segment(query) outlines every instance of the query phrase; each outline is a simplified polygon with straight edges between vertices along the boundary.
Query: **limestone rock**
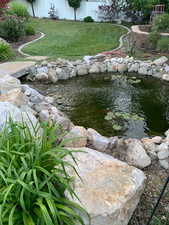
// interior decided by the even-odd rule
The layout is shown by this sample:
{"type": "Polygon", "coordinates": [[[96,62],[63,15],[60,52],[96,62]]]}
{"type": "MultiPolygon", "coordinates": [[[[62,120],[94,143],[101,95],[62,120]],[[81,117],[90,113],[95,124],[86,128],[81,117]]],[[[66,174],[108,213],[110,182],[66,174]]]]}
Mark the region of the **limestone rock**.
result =
{"type": "Polygon", "coordinates": [[[43,81],[48,80],[48,74],[44,72],[43,72],[36,74],[35,78],[40,81],[43,81]]]}
{"type": "Polygon", "coordinates": [[[2,75],[1,73],[0,78],[0,94],[3,94],[8,93],[6,92],[13,90],[11,89],[21,88],[21,84],[19,80],[11,76],[7,75],[2,75]]]}
{"type": "Polygon", "coordinates": [[[70,132],[63,138],[67,141],[65,145],[67,147],[76,147],[74,148],[82,147],[86,147],[87,143],[87,135],[88,135],[87,131],[84,127],[78,126],[74,126],[70,131],[70,132]]]}
{"type": "Polygon", "coordinates": [[[34,115],[29,111],[24,112],[16,106],[8,102],[0,102],[0,129],[1,131],[4,127],[6,123],[9,119],[10,117],[14,122],[18,122],[22,123],[23,122],[27,124],[30,129],[33,135],[34,133],[33,125],[34,126],[36,126],[38,123],[38,121],[34,115]]]}
{"type": "Polygon", "coordinates": [[[128,69],[128,68],[127,64],[119,64],[117,70],[118,68],[118,72],[123,73],[127,71],[128,69]]]}
{"type": "Polygon", "coordinates": [[[51,83],[56,83],[58,80],[58,76],[57,78],[56,71],[53,69],[49,69],[48,76],[49,81],[53,82],[51,83]]]}
{"type": "Polygon", "coordinates": [[[16,88],[18,89],[13,89],[10,91],[9,91],[5,94],[0,95],[0,102],[9,102],[19,107],[23,105],[26,105],[28,103],[28,99],[27,98],[20,89],[16,88]]]}
{"type": "Polygon", "coordinates": [[[149,155],[153,158],[156,158],[157,156],[156,151],[157,153],[157,147],[153,141],[152,139],[148,138],[143,138],[142,141],[143,144],[145,149],[149,155]]]}
{"type": "Polygon", "coordinates": [[[161,160],[165,159],[169,157],[169,149],[167,143],[161,143],[163,144],[159,145],[158,150],[158,158],[161,160]]]}
{"type": "Polygon", "coordinates": [[[130,165],[135,166],[139,168],[144,168],[150,165],[151,165],[151,159],[147,154],[140,141],[136,139],[129,139],[127,140],[126,141],[127,148],[126,153],[126,160],[130,165]]]}
{"type": "Polygon", "coordinates": [[[87,75],[88,73],[88,65],[86,64],[79,64],[81,65],[77,65],[77,75],[82,76],[83,75],[87,75]]]}
{"type": "Polygon", "coordinates": [[[87,131],[88,133],[88,137],[89,143],[92,147],[93,148],[96,150],[100,151],[101,152],[112,153],[113,149],[116,147],[118,139],[117,137],[113,137],[109,138],[103,136],[93,129],[91,128],[90,127],[87,131]]]}
{"type": "Polygon", "coordinates": [[[168,168],[169,170],[169,159],[162,159],[164,160],[159,160],[160,166],[167,170],[168,168]]]}
{"type": "Polygon", "coordinates": [[[168,81],[169,81],[169,74],[163,74],[162,77],[163,80],[168,81]]]}
{"type": "MultiPolygon", "coordinates": [[[[91,217],[91,225],[127,225],[140,199],[140,197],[144,189],[145,176],[143,172],[120,161],[115,159],[110,156],[93,150],[88,148],[78,148],[76,149],[84,152],[73,153],[77,161],[77,165],[69,158],[71,162],[75,167],[79,175],[78,177],[75,171],[70,168],[68,171],[70,175],[75,177],[74,182],[74,190],[80,200],[80,202],[76,199],[72,199],[78,203],[85,208],[91,217]]],[[[85,224],[88,225],[88,222],[86,218],[85,224]]],[[[67,197],[71,199],[71,195],[67,197]]]]}
{"type": "Polygon", "coordinates": [[[94,63],[94,65],[93,63],[89,69],[89,73],[99,73],[100,72],[99,63],[94,63]]]}
{"type": "Polygon", "coordinates": [[[156,136],[152,138],[152,142],[156,144],[160,144],[162,141],[162,137],[160,136],[156,136]]]}
{"type": "Polygon", "coordinates": [[[164,64],[168,61],[168,58],[165,56],[164,56],[160,57],[160,58],[153,61],[153,65],[154,64],[158,66],[160,66],[164,64]]]}
{"type": "Polygon", "coordinates": [[[139,63],[133,63],[135,64],[131,63],[133,64],[128,64],[128,72],[138,72],[139,68],[139,63]]]}

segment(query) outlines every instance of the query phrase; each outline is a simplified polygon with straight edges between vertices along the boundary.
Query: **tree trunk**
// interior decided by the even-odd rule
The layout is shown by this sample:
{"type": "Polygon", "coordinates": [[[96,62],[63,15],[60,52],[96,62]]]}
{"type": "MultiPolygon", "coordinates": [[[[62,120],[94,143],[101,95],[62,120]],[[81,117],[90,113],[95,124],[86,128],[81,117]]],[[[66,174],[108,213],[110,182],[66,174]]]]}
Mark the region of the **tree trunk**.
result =
{"type": "Polygon", "coordinates": [[[33,13],[33,17],[35,17],[35,13],[33,3],[31,3],[32,13],[33,13]]]}
{"type": "Polygon", "coordinates": [[[76,11],[78,10],[74,8],[74,20],[76,21],[77,20],[76,15],[76,11]]]}

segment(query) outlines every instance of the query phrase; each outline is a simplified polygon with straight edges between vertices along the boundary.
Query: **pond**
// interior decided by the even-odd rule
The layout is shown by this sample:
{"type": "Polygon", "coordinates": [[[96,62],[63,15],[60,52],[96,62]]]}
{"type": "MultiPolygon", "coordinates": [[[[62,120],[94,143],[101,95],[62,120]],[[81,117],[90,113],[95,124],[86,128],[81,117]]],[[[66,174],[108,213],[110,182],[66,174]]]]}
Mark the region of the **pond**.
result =
{"type": "Polygon", "coordinates": [[[56,84],[47,84],[35,83],[31,85],[41,93],[55,98],[55,106],[67,114],[74,124],[94,129],[106,136],[114,136],[116,135],[125,137],[140,138],[147,136],[162,135],[169,127],[169,84],[152,77],[139,76],[134,74],[130,75],[102,74],[98,74],[96,75],[92,75],[75,78],[65,81],[60,81],[56,84]]]}

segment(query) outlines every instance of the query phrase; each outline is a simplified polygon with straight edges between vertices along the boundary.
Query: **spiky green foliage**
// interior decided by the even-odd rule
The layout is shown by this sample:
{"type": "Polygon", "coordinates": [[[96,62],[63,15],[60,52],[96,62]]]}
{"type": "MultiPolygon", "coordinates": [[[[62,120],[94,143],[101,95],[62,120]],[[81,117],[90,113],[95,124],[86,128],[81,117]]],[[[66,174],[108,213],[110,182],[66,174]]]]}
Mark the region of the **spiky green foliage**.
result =
{"type": "Polygon", "coordinates": [[[85,211],[77,204],[67,199],[64,192],[68,192],[71,196],[75,195],[72,188],[72,178],[67,173],[65,167],[70,167],[74,168],[70,163],[65,160],[65,157],[69,155],[74,159],[72,151],[67,150],[62,147],[63,143],[57,144],[56,126],[47,124],[43,124],[43,133],[40,137],[40,128],[37,126],[33,128],[34,132],[25,124],[20,124],[10,121],[0,134],[0,225],[67,225],[84,224],[83,221],[77,212],[85,213],[85,211]]]}

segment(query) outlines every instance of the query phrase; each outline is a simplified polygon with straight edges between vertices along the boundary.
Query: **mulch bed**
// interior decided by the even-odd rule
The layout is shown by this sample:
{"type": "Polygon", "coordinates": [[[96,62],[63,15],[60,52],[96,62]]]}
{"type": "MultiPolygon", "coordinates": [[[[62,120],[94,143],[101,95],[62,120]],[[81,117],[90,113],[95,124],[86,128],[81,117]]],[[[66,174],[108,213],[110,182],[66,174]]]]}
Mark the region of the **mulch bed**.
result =
{"type": "Polygon", "coordinates": [[[20,46],[26,43],[34,40],[40,37],[41,35],[42,34],[38,33],[37,34],[29,36],[26,36],[19,40],[20,41],[10,43],[12,47],[12,48],[16,49],[20,46]]]}

